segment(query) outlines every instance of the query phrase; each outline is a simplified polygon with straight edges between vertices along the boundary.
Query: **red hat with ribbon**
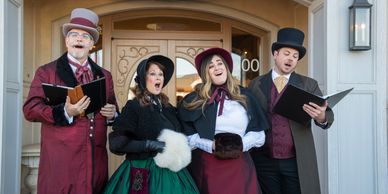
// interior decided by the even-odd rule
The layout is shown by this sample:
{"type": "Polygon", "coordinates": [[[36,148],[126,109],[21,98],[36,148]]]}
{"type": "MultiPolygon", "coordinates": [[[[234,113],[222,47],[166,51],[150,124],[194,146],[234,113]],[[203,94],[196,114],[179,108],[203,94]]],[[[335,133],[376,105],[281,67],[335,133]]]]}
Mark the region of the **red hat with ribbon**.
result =
{"type": "Polygon", "coordinates": [[[230,52],[222,48],[214,47],[215,48],[210,48],[198,54],[195,58],[195,66],[199,75],[201,75],[201,70],[202,60],[203,60],[207,57],[213,55],[220,55],[225,61],[226,62],[230,72],[233,72],[233,62],[232,57],[230,52]]]}

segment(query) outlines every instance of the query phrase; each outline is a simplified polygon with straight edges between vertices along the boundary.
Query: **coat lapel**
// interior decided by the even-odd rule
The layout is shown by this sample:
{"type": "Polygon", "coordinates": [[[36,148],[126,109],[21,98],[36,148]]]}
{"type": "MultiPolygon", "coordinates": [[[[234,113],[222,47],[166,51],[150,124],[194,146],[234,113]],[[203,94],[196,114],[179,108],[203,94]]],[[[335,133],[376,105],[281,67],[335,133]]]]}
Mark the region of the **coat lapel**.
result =
{"type": "Polygon", "coordinates": [[[104,75],[101,67],[95,63],[94,62],[91,58],[88,57],[88,61],[91,67],[94,77],[94,79],[98,79],[104,77],[104,75]]]}
{"type": "Polygon", "coordinates": [[[77,84],[77,82],[74,74],[69,64],[67,56],[67,53],[64,53],[57,61],[57,65],[56,63],[57,68],[56,69],[57,73],[60,78],[65,84],[67,86],[71,87],[75,87],[77,84]]]}
{"type": "Polygon", "coordinates": [[[268,105],[270,104],[271,96],[272,78],[271,73],[272,71],[268,72],[270,73],[265,74],[258,84],[258,87],[261,89],[258,91],[262,91],[264,95],[265,99],[261,99],[260,102],[262,106],[263,107],[265,112],[269,111],[268,110],[268,105]]]}
{"type": "Polygon", "coordinates": [[[287,83],[290,84],[291,84],[300,88],[304,88],[303,86],[303,82],[300,76],[294,72],[292,73],[291,73],[289,82],[287,83]]]}
{"type": "MultiPolygon", "coordinates": [[[[64,53],[57,61],[57,65],[56,63],[57,69],[57,73],[60,78],[65,84],[67,86],[74,87],[78,84],[74,74],[69,64],[67,56],[67,53],[64,53]]],[[[89,58],[88,57],[88,61],[91,67],[93,73],[94,79],[96,79],[104,77],[104,75],[102,71],[102,68],[95,63],[89,58]]]]}
{"type": "Polygon", "coordinates": [[[198,126],[198,128],[197,129],[200,136],[208,139],[213,140],[215,132],[216,121],[217,117],[217,111],[218,103],[214,102],[213,104],[206,105],[204,113],[205,113],[205,116],[204,116],[199,119],[203,121],[198,123],[198,124],[203,126],[198,126]]]}

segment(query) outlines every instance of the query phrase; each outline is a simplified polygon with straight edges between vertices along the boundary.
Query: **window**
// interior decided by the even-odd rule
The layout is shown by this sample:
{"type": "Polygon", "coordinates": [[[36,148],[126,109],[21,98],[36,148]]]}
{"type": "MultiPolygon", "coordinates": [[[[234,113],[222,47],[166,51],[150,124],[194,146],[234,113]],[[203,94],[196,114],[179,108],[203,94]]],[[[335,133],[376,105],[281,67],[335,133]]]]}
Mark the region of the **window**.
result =
{"type": "Polygon", "coordinates": [[[201,83],[201,80],[197,73],[197,71],[193,64],[191,64],[188,60],[181,58],[176,58],[176,93],[177,103],[186,95],[191,92],[198,83],[201,83]]]}

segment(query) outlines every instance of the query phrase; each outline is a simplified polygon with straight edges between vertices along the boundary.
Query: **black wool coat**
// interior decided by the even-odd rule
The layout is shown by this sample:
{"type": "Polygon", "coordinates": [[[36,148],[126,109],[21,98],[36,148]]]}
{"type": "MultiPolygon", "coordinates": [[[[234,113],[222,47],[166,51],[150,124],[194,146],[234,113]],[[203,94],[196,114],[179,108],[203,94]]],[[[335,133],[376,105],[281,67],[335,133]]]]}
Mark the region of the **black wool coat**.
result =
{"type": "MultiPolygon", "coordinates": [[[[206,105],[203,111],[201,107],[194,110],[188,110],[183,106],[183,102],[192,102],[198,94],[195,92],[191,92],[190,94],[186,95],[178,107],[178,116],[181,121],[182,125],[182,132],[187,135],[192,135],[198,133],[201,138],[205,138],[211,140],[214,138],[218,103],[216,102],[206,105]]],[[[260,131],[268,129],[269,127],[266,117],[264,112],[251,92],[246,89],[247,88],[240,87],[241,94],[247,96],[247,102],[249,121],[246,131],[246,133],[250,131],[260,131]]]]}
{"type": "Polygon", "coordinates": [[[145,145],[147,140],[157,140],[157,138],[165,127],[163,123],[162,113],[171,124],[173,128],[168,128],[178,132],[182,129],[176,115],[176,108],[171,105],[162,108],[160,113],[159,109],[156,105],[141,106],[137,98],[127,101],[126,105],[122,108],[122,112],[118,118],[117,117],[112,128],[114,130],[109,135],[109,147],[112,152],[118,154],[126,154],[126,159],[131,160],[141,160],[153,157],[158,153],[155,151],[146,151],[145,145]]]}

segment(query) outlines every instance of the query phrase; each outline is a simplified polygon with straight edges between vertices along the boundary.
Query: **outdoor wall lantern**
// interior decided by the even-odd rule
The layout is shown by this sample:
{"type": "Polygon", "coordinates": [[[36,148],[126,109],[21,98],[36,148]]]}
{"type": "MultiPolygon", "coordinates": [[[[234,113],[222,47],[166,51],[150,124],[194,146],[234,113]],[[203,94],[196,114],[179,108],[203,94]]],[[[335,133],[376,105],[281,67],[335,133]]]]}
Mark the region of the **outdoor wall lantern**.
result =
{"type": "Polygon", "coordinates": [[[349,8],[350,16],[349,27],[349,50],[353,51],[370,50],[371,48],[371,10],[372,4],[369,4],[368,0],[354,0],[353,4],[349,8]]]}

